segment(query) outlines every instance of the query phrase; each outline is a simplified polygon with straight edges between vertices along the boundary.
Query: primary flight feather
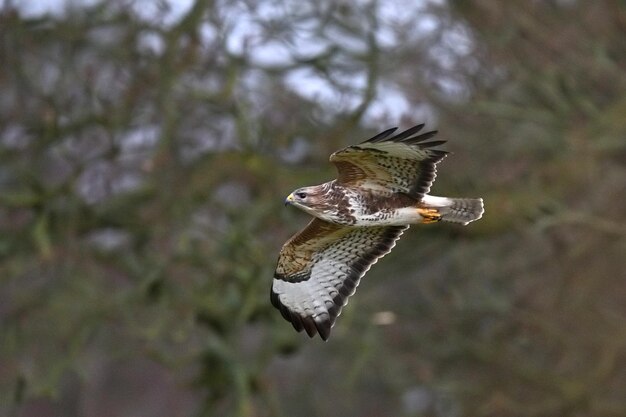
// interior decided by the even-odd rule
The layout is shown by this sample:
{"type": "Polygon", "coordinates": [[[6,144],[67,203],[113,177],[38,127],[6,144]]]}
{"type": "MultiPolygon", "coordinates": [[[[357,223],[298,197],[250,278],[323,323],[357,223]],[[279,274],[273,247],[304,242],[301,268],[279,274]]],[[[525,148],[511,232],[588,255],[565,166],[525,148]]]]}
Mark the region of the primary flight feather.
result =
{"type": "Polygon", "coordinates": [[[285,243],[280,253],[271,291],[271,302],[298,332],[304,330],[311,338],[317,334],[326,341],[333,325],[363,276],[375,262],[389,252],[409,225],[447,221],[465,225],[482,217],[484,211],[482,198],[453,198],[430,196],[428,192],[436,176],[436,166],[448,153],[436,148],[445,141],[429,141],[437,132],[433,131],[419,134],[424,125],[420,124],[392,137],[397,128],[389,129],[357,145],[350,146],[332,154],[330,160],[338,169],[338,178],[324,184],[296,189],[285,201],[315,217],[309,224],[285,243]]]}

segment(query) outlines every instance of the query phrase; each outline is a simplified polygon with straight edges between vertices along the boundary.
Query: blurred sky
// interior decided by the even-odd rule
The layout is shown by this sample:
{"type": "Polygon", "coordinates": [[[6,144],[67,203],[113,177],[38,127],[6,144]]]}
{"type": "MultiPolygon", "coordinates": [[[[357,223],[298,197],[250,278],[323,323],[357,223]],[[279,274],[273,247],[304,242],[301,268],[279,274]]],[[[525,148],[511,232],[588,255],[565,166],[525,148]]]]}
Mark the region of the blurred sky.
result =
{"type": "MultiPolygon", "coordinates": [[[[279,4],[272,2],[260,3],[254,14],[243,4],[225,8],[225,17],[232,30],[228,39],[228,47],[233,54],[241,53],[247,46],[250,59],[260,66],[286,65],[292,61],[295,55],[300,58],[317,55],[331,46],[320,43],[317,34],[309,32],[305,23],[295,40],[295,44],[288,45],[278,40],[261,39],[262,30],[257,19],[280,18],[294,3],[287,1],[279,4]]],[[[340,92],[325,79],[308,68],[291,71],[285,81],[295,91],[305,97],[342,110],[354,110],[362,100],[357,92],[362,92],[367,79],[366,69],[362,68],[342,77],[342,83],[357,93],[340,92]]],[[[391,27],[398,23],[410,23],[421,37],[436,31],[441,23],[431,14],[426,12],[426,7],[433,4],[443,4],[443,0],[387,0],[378,3],[381,20],[376,36],[381,47],[392,47],[397,41],[391,27]]],[[[398,121],[403,114],[420,114],[426,119],[432,119],[434,115],[426,104],[413,109],[405,97],[405,93],[388,86],[379,89],[364,118],[365,122],[385,117],[398,121]]],[[[128,7],[139,16],[151,22],[159,22],[165,26],[175,24],[192,6],[193,0],[169,0],[158,1],[138,0],[119,2],[120,6],[128,7]]],[[[98,0],[22,0],[15,2],[4,0],[4,4],[14,4],[27,16],[34,17],[44,14],[60,14],[69,8],[78,8],[96,4],[98,0]]],[[[465,54],[471,51],[471,41],[462,30],[452,28],[448,31],[450,39],[442,39],[448,46],[437,51],[437,58],[444,64],[455,61],[453,54],[465,54]]],[[[332,40],[356,52],[367,49],[365,40],[338,34],[332,40]]],[[[442,75],[437,83],[452,96],[463,96],[463,86],[442,75]]],[[[157,51],[163,48],[162,40],[155,36],[145,36],[145,45],[157,51]]],[[[202,35],[208,39],[218,35],[207,25],[202,35]]],[[[371,0],[357,0],[366,7],[371,0]]],[[[255,79],[249,79],[250,84],[254,85],[255,79]]]]}

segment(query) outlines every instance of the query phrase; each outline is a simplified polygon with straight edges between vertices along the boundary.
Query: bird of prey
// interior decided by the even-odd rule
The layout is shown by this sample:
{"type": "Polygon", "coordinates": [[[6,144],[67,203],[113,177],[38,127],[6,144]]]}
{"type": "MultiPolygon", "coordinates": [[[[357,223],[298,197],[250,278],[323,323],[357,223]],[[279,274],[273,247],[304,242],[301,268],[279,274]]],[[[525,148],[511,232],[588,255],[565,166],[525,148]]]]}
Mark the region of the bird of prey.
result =
{"type": "Polygon", "coordinates": [[[338,178],[324,184],[296,189],[286,199],[285,204],[292,205],[315,217],[306,227],[288,240],[281,249],[271,289],[271,302],[298,332],[304,330],[312,338],[318,333],[323,340],[328,339],[333,325],[363,276],[378,259],[389,253],[408,225],[446,221],[465,225],[482,217],[484,211],[482,199],[437,197],[428,194],[436,175],[436,166],[448,153],[436,148],[446,141],[429,141],[437,131],[420,133],[424,125],[420,124],[394,136],[395,128],[389,129],[357,145],[349,146],[332,154],[329,159],[337,168],[338,178]]]}

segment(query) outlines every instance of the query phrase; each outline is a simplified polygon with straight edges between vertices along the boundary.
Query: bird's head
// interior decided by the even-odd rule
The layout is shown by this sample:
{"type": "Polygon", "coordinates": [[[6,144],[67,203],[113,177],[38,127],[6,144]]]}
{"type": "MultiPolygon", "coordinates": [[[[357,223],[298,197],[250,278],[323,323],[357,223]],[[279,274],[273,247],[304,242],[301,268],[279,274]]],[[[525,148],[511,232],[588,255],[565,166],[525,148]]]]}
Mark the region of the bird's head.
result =
{"type": "Polygon", "coordinates": [[[325,205],[323,204],[324,200],[323,196],[325,192],[324,188],[320,186],[311,186],[297,189],[287,196],[285,201],[285,205],[292,205],[311,214],[316,215],[319,211],[323,209],[325,205]]]}

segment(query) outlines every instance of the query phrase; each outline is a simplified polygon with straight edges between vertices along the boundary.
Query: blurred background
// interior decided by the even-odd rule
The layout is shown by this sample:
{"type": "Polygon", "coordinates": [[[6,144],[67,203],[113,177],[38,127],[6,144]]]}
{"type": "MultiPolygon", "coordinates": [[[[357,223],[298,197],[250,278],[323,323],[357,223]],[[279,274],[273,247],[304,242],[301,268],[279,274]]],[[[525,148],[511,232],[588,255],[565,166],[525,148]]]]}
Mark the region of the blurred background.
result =
{"type": "Polygon", "coordinates": [[[626,3],[618,0],[542,0],[510,2],[491,0],[238,0],[73,0],[2,0],[0,12],[0,415],[13,417],[178,416],[625,416],[626,408],[626,3]],[[484,197],[486,217],[466,228],[447,224],[412,228],[389,255],[368,273],[326,342],[296,333],[269,303],[269,291],[278,251],[285,240],[309,221],[304,213],[283,206],[284,197],[295,188],[335,178],[328,154],[392,126],[408,127],[421,122],[438,131],[452,153],[440,166],[433,194],[484,197]]]}

